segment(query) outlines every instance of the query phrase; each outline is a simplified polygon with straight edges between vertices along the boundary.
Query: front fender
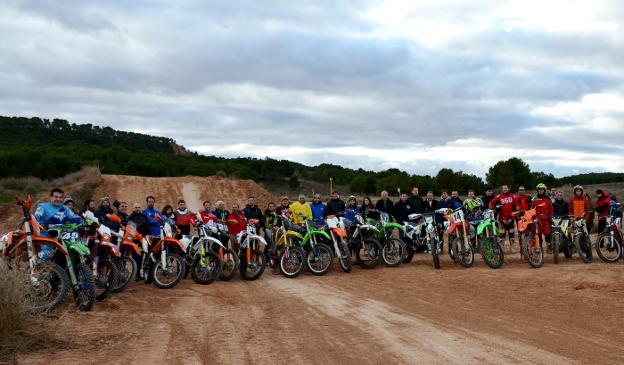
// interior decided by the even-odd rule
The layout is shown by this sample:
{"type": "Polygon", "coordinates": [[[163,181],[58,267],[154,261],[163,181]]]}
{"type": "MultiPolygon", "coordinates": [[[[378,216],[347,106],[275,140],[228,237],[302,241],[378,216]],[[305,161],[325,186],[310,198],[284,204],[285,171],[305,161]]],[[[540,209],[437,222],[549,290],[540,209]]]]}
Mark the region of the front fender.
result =
{"type": "MultiPolygon", "coordinates": [[[[52,246],[60,251],[65,255],[68,253],[65,247],[57,240],[49,237],[39,236],[33,235],[32,238],[34,247],[37,251],[41,251],[41,246],[52,246]]],[[[25,237],[16,244],[9,246],[4,248],[9,252],[6,252],[5,256],[14,257],[18,251],[22,249],[27,250],[27,245],[25,237]]]]}
{"type": "Polygon", "coordinates": [[[103,241],[101,242],[100,243],[101,247],[104,247],[109,248],[113,257],[120,257],[121,255],[119,250],[116,245],[111,244],[113,243],[103,241]]]}
{"type": "Polygon", "coordinates": [[[245,240],[241,246],[242,247],[248,247],[249,244],[251,240],[256,240],[260,242],[260,244],[264,246],[265,248],[267,245],[267,244],[266,240],[262,237],[258,235],[248,235],[245,240]]]}
{"type": "Polygon", "coordinates": [[[333,231],[332,232],[336,234],[337,236],[342,237],[346,237],[348,236],[346,231],[344,229],[340,228],[335,228],[331,230],[333,231]]]}
{"type": "Polygon", "coordinates": [[[68,244],[69,251],[73,251],[80,255],[84,256],[88,256],[90,255],[90,251],[89,249],[84,243],[80,242],[75,242],[68,244]]]}
{"type": "Polygon", "coordinates": [[[138,255],[140,255],[141,251],[138,246],[138,245],[131,241],[127,240],[123,240],[121,244],[121,247],[128,247],[132,250],[138,255]]]}
{"type": "Polygon", "coordinates": [[[389,222],[384,225],[384,229],[392,229],[396,228],[402,231],[405,231],[405,227],[403,225],[393,222],[389,222]]]}
{"type": "MultiPolygon", "coordinates": [[[[492,221],[488,220],[481,222],[477,228],[477,235],[482,235],[486,229],[491,229],[494,231],[494,229],[492,221]]],[[[494,232],[492,233],[496,234],[496,232],[494,232]]]]}
{"type": "Polygon", "coordinates": [[[182,253],[186,253],[186,249],[182,243],[178,240],[174,238],[168,237],[167,237],[163,240],[165,241],[165,245],[174,248],[174,250],[179,248],[180,249],[182,253]]]}
{"type": "Polygon", "coordinates": [[[319,235],[323,237],[328,240],[331,240],[331,237],[324,231],[316,230],[312,230],[305,235],[301,244],[303,246],[307,245],[310,240],[312,236],[317,236],[319,235]]]}

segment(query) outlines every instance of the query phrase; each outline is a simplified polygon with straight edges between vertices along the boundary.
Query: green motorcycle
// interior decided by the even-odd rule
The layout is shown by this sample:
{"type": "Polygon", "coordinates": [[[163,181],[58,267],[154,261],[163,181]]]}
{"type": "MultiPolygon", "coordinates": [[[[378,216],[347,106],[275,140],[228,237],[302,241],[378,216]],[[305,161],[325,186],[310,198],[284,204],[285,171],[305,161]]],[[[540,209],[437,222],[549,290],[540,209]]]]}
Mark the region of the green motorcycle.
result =
{"type": "Polygon", "coordinates": [[[69,277],[75,303],[80,311],[87,311],[91,310],[96,300],[95,283],[95,279],[87,263],[90,251],[84,241],[83,232],[83,227],[90,226],[92,222],[87,221],[85,224],[73,224],[55,225],[47,227],[49,232],[57,232],[56,236],[63,248],[64,255],[55,255],[55,261],[60,265],[65,267],[69,277]]]}
{"type": "Polygon", "coordinates": [[[333,253],[331,247],[323,242],[330,242],[331,238],[325,231],[315,228],[313,221],[310,219],[306,219],[305,224],[306,232],[301,243],[301,247],[306,251],[307,255],[306,263],[308,268],[314,275],[321,276],[326,274],[331,268],[333,260],[333,253]]]}
{"type": "Polygon", "coordinates": [[[474,263],[474,252],[478,251],[489,268],[496,269],[502,267],[504,260],[504,253],[500,243],[498,222],[495,218],[494,211],[489,209],[483,212],[480,220],[476,220],[469,222],[465,219],[462,207],[453,211],[447,224],[447,231],[449,234],[450,248],[449,253],[452,259],[464,267],[471,267],[474,263]]]}
{"type": "Polygon", "coordinates": [[[407,249],[405,243],[400,238],[394,237],[394,229],[398,229],[402,236],[405,232],[405,227],[398,223],[392,222],[389,215],[384,212],[379,212],[379,220],[377,221],[371,218],[366,219],[368,223],[378,229],[377,238],[382,246],[382,250],[381,254],[383,260],[387,266],[394,267],[399,266],[407,256],[407,249]]]}
{"type": "Polygon", "coordinates": [[[493,210],[488,209],[483,212],[483,217],[476,229],[477,237],[477,242],[479,250],[485,262],[490,268],[495,269],[502,267],[504,260],[504,252],[500,243],[498,222],[495,218],[495,215],[493,210]]]}

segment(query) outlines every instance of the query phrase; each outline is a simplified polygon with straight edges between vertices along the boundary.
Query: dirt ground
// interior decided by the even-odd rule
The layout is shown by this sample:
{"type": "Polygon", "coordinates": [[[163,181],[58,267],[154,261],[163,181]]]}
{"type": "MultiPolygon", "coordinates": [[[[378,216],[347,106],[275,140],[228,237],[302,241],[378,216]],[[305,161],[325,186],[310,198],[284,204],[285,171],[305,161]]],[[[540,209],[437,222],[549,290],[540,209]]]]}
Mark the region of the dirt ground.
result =
{"type": "Polygon", "coordinates": [[[94,191],[93,198],[98,200],[106,196],[120,200],[126,200],[130,205],[137,202],[144,206],[146,196],[151,195],[157,199],[156,206],[161,209],[165,204],[171,204],[175,208],[178,200],[184,199],[191,210],[195,212],[202,208],[202,202],[206,200],[212,201],[213,209],[217,200],[223,200],[229,210],[233,202],[238,202],[242,209],[247,202],[247,197],[251,195],[255,196],[257,204],[263,209],[267,206],[269,201],[277,202],[277,198],[252,180],[237,180],[220,177],[168,177],[160,178],[118,175],[102,175],[102,182],[94,191]]]}
{"type": "Polygon", "coordinates": [[[373,270],[363,270],[357,267],[348,275],[336,269],[322,278],[307,273],[295,279],[287,279],[268,270],[256,282],[246,282],[237,278],[231,282],[219,282],[206,286],[197,285],[189,278],[172,290],[163,290],[138,282],[125,291],[97,304],[93,312],[81,313],[67,305],[67,313],[58,327],[70,342],[65,348],[20,356],[19,364],[75,363],[88,364],[150,363],[215,364],[398,364],[411,363],[434,364],[620,364],[624,363],[624,265],[597,262],[587,265],[574,258],[555,266],[550,255],[544,268],[532,269],[516,255],[506,258],[506,265],[500,270],[491,270],[478,258],[475,268],[465,269],[454,265],[445,254],[441,270],[434,270],[429,256],[420,255],[410,264],[394,268],[381,267],[373,270]]]}

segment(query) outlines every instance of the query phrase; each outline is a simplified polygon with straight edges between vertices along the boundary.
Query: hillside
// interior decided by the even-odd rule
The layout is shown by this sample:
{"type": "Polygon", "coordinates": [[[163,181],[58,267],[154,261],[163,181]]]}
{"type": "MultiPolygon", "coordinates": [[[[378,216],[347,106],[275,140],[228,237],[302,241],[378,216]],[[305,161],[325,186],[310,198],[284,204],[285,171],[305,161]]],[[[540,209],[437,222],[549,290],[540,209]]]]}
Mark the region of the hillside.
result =
{"type": "MultiPolygon", "coordinates": [[[[158,177],[199,176],[220,176],[238,179],[251,179],[268,187],[293,194],[300,192],[325,191],[331,178],[342,193],[378,194],[382,189],[394,192],[399,188],[406,192],[413,186],[418,186],[423,191],[432,190],[439,192],[443,189],[457,189],[462,195],[470,189],[482,192],[485,182],[479,176],[445,168],[441,169],[436,176],[410,174],[397,169],[391,169],[375,172],[327,164],[309,166],[285,160],[246,158],[229,158],[199,155],[178,144],[173,139],[117,130],[90,124],[77,124],[59,119],[49,120],[36,118],[0,117],[0,171],[0,178],[33,176],[44,179],[54,179],[79,170],[85,166],[97,166],[103,174],[158,177]]],[[[541,181],[555,187],[567,183],[578,184],[624,182],[624,173],[595,173],[572,176],[557,179],[551,174],[531,170],[528,165],[516,157],[505,161],[499,161],[488,170],[487,183],[499,187],[503,182],[514,185],[523,184],[530,187],[541,181]]]]}

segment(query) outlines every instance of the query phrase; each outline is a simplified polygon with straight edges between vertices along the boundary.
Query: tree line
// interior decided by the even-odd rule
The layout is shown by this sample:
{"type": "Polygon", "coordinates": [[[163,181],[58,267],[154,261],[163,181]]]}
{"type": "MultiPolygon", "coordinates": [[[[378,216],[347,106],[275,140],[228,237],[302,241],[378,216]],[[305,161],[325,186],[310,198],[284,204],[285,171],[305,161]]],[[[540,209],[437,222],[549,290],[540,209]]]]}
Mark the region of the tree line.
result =
{"type": "Polygon", "coordinates": [[[551,174],[532,171],[527,163],[516,157],[495,164],[489,168],[485,181],[479,176],[446,168],[441,169],[436,176],[409,174],[398,169],[389,169],[378,172],[348,168],[331,164],[309,166],[286,160],[247,158],[228,158],[200,155],[178,146],[173,139],[117,130],[90,124],[74,124],[62,119],[48,119],[0,116],[0,167],[0,177],[33,176],[46,179],[50,179],[66,175],[88,165],[98,166],[102,173],[158,177],[165,176],[205,176],[220,175],[259,181],[287,180],[291,188],[296,189],[302,179],[326,183],[332,177],[335,185],[347,185],[352,193],[377,194],[383,190],[393,191],[407,191],[416,185],[423,191],[432,190],[437,191],[453,189],[463,194],[470,190],[482,193],[486,184],[495,187],[508,184],[514,187],[521,185],[531,188],[541,181],[551,187],[566,184],[592,184],[624,181],[624,173],[596,173],[576,175],[557,179],[551,174]]]}

